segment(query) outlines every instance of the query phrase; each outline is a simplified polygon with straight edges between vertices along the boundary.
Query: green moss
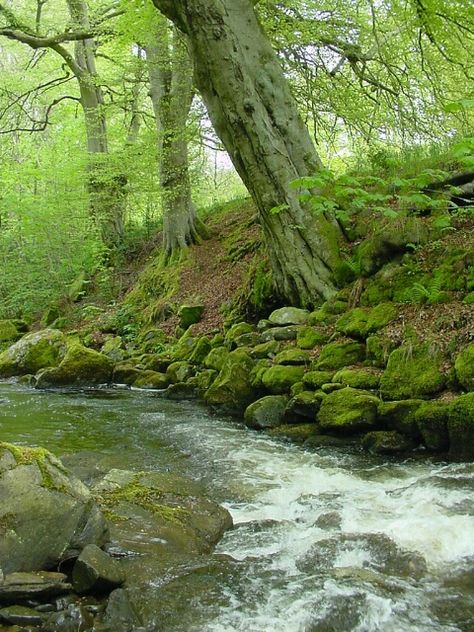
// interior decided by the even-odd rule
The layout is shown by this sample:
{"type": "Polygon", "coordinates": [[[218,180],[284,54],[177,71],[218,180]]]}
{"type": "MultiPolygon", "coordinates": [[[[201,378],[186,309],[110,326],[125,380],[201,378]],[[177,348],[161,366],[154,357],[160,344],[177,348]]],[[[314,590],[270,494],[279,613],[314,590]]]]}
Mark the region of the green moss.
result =
{"type": "Polygon", "coordinates": [[[448,413],[448,430],[450,442],[450,447],[449,454],[454,458],[462,460],[474,460],[474,391],[458,398],[450,405],[448,413]]]}
{"type": "Polygon", "coordinates": [[[140,373],[134,381],[133,384],[136,388],[149,389],[164,389],[168,386],[169,382],[168,376],[160,372],[152,371],[148,370],[146,371],[141,371],[140,373]]]}
{"type": "Polygon", "coordinates": [[[194,346],[192,351],[188,358],[188,363],[195,365],[201,365],[211,350],[211,345],[210,341],[205,335],[199,338],[194,346]]]}
{"type": "Polygon", "coordinates": [[[372,309],[356,308],[343,315],[336,323],[336,329],[342,333],[356,338],[363,339],[367,337],[370,333],[374,333],[385,326],[396,317],[397,313],[395,306],[391,303],[381,303],[372,309]]]}
{"type": "Polygon", "coordinates": [[[333,323],[337,320],[337,316],[333,314],[330,314],[321,308],[317,310],[312,312],[311,312],[309,316],[308,323],[310,326],[325,325],[329,325],[333,323]]]}
{"type": "Polygon", "coordinates": [[[371,369],[365,368],[356,368],[354,369],[343,369],[337,372],[332,379],[332,382],[340,383],[346,386],[358,389],[364,389],[373,390],[378,388],[380,383],[380,374],[371,369]]]}
{"type": "Polygon", "coordinates": [[[194,374],[195,369],[187,362],[183,361],[177,361],[169,365],[166,372],[166,376],[168,380],[173,383],[177,383],[186,381],[190,377],[194,374]]]}
{"type": "Polygon", "coordinates": [[[455,366],[456,377],[463,388],[468,391],[474,391],[474,342],[463,349],[456,359],[455,366]]]}
{"type": "Polygon", "coordinates": [[[13,320],[0,320],[0,342],[14,341],[21,337],[22,334],[19,331],[13,320]]]}
{"type": "Polygon", "coordinates": [[[225,343],[228,344],[232,343],[234,340],[244,334],[254,332],[254,327],[248,323],[244,322],[233,324],[230,328],[226,333],[225,338],[225,343]]]}
{"type": "Polygon", "coordinates": [[[368,337],[366,341],[367,355],[367,359],[373,366],[384,368],[387,364],[390,354],[396,346],[392,340],[386,336],[380,335],[373,335],[368,337]]]}
{"type": "Polygon", "coordinates": [[[373,431],[366,434],[362,441],[363,448],[375,454],[395,454],[413,449],[415,445],[409,438],[395,431],[373,431]]]}
{"type": "Polygon", "coordinates": [[[303,377],[303,382],[305,386],[315,389],[320,389],[322,385],[331,382],[335,372],[333,371],[308,371],[303,377]]]}
{"type": "Polygon", "coordinates": [[[262,398],[254,402],[248,406],[245,412],[244,417],[246,425],[255,429],[264,429],[279,426],[282,422],[288,400],[288,397],[280,395],[270,395],[262,398]]]}
{"type": "Polygon", "coordinates": [[[276,438],[283,438],[295,443],[303,443],[310,437],[316,433],[318,427],[313,423],[305,423],[303,424],[293,424],[281,425],[268,431],[268,434],[276,438]]]}
{"type": "Polygon", "coordinates": [[[229,354],[225,360],[221,370],[218,376],[211,387],[205,394],[205,400],[208,404],[224,406],[230,412],[242,411],[254,398],[254,388],[251,382],[251,374],[254,367],[254,362],[246,352],[241,349],[237,349],[229,354]]]}
{"type": "Polygon", "coordinates": [[[447,428],[450,407],[448,403],[433,401],[423,402],[416,411],[414,416],[424,444],[431,450],[438,451],[447,451],[449,444],[448,426],[447,428]]]}
{"type": "Polygon", "coordinates": [[[275,363],[281,365],[305,365],[309,364],[310,360],[310,356],[306,351],[291,347],[284,350],[277,354],[275,358],[275,363]]]}
{"type": "Polygon", "coordinates": [[[417,399],[408,399],[399,401],[381,402],[378,408],[378,415],[380,423],[385,427],[399,432],[405,435],[411,436],[418,439],[420,438],[420,434],[415,416],[417,411],[423,402],[423,400],[417,399]]]}
{"type": "Polygon", "coordinates": [[[180,320],[180,327],[186,329],[193,324],[197,323],[201,320],[204,310],[204,305],[198,304],[188,305],[190,304],[184,304],[186,305],[181,305],[178,311],[178,316],[180,320]]]}
{"type": "Polygon", "coordinates": [[[301,349],[312,349],[318,345],[325,344],[329,338],[329,333],[317,327],[305,326],[298,330],[297,335],[297,347],[301,349]]]}
{"type": "Polygon", "coordinates": [[[320,411],[317,416],[317,420],[324,429],[338,432],[348,434],[361,431],[375,426],[377,422],[377,409],[379,402],[378,398],[369,393],[347,387],[329,394],[322,400],[320,411]]]}
{"type": "Polygon", "coordinates": [[[36,465],[41,473],[42,479],[41,486],[50,490],[62,492],[66,491],[64,486],[56,484],[49,468],[53,467],[65,474],[67,473],[65,469],[59,461],[46,449],[39,447],[29,447],[16,445],[4,442],[0,442],[0,449],[8,450],[12,455],[18,465],[36,465]]]}
{"type": "Polygon", "coordinates": [[[464,300],[463,298],[463,303],[469,305],[474,305],[474,291],[472,291],[465,295],[464,300]]]}
{"type": "Polygon", "coordinates": [[[305,371],[304,366],[295,366],[277,365],[268,369],[262,376],[262,382],[267,390],[274,394],[281,394],[289,392],[292,385],[302,380],[305,371]]]}
{"type": "Polygon", "coordinates": [[[354,341],[336,342],[326,345],[322,350],[314,365],[315,370],[335,370],[352,365],[364,360],[366,352],[365,345],[354,341]]]}
{"type": "Polygon", "coordinates": [[[108,357],[102,354],[78,344],[73,344],[68,349],[63,359],[58,367],[47,369],[39,375],[37,384],[39,388],[50,386],[73,384],[82,384],[105,383],[111,381],[113,369],[113,363],[108,357]]]}
{"type": "Polygon", "coordinates": [[[270,341],[258,344],[250,351],[251,358],[258,359],[270,358],[276,355],[281,349],[281,345],[278,341],[274,340],[270,340],[270,341]]]}

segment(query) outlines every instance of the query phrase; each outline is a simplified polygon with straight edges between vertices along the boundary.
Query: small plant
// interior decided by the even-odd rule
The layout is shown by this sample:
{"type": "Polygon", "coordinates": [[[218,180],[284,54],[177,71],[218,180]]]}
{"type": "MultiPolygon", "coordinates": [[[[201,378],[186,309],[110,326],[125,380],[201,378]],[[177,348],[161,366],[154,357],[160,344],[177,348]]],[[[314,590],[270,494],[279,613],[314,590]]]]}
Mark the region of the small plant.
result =
{"type": "Polygon", "coordinates": [[[427,287],[421,283],[417,282],[413,284],[410,294],[413,302],[422,303],[435,303],[440,301],[444,293],[441,289],[441,280],[435,278],[427,287]]]}

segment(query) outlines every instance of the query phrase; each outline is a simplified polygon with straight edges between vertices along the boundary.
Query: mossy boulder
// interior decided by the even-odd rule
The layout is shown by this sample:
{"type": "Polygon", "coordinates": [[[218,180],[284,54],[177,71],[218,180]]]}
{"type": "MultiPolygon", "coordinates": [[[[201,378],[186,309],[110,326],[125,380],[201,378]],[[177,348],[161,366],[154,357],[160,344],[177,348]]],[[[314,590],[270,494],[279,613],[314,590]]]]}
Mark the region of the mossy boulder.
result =
{"type": "Polygon", "coordinates": [[[366,349],[364,344],[354,341],[342,341],[328,344],[322,349],[320,354],[314,364],[313,368],[317,370],[336,370],[359,363],[365,359],[366,349]]]}
{"type": "Polygon", "coordinates": [[[224,363],[230,352],[226,347],[220,346],[218,347],[212,348],[204,360],[203,364],[206,368],[215,370],[219,371],[223,368],[224,363]]]}
{"type": "Polygon", "coordinates": [[[37,388],[43,388],[52,386],[73,385],[86,385],[110,383],[112,381],[113,367],[112,361],[106,356],[98,352],[78,344],[74,344],[68,348],[66,354],[58,367],[45,369],[39,373],[36,385],[37,388]]]}
{"type": "Polygon", "coordinates": [[[158,353],[163,350],[167,342],[167,335],[161,328],[153,327],[145,330],[139,337],[137,343],[142,352],[147,353],[158,353]]]}
{"type": "Polygon", "coordinates": [[[450,408],[450,404],[446,402],[432,401],[425,401],[419,406],[414,415],[414,417],[424,444],[429,449],[435,451],[447,451],[449,447],[448,420],[450,408]]]}
{"type": "Polygon", "coordinates": [[[256,361],[252,370],[250,377],[251,383],[254,388],[258,391],[264,391],[265,389],[264,385],[262,380],[263,376],[268,369],[274,365],[270,359],[261,359],[256,361]]]}
{"type": "Polygon", "coordinates": [[[204,305],[199,304],[195,304],[191,305],[187,304],[188,305],[181,305],[178,310],[178,314],[180,325],[183,329],[186,329],[190,326],[200,321],[202,317],[204,310],[204,305]]]}
{"type": "Polygon", "coordinates": [[[306,326],[300,328],[297,333],[296,346],[301,349],[306,349],[310,350],[319,345],[325,344],[329,339],[329,333],[323,329],[319,327],[306,326]]]}
{"type": "Polygon", "coordinates": [[[288,423],[296,423],[302,419],[309,419],[315,422],[316,416],[320,408],[325,395],[322,391],[302,391],[291,398],[286,406],[285,417],[288,423]]]}
{"type": "Polygon", "coordinates": [[[274,340],[270,340],[270,341],[258,344],[250,351],[250,356],[255,359],[259,359],[270,358],[274,357],[281,350],[281,345],[278,341],[274,340]]]}
{"type": "Polygon", "coordinates": [[[279,439],[284,439],[293,443],[300,444],[305,444],[317,431],[317,426],[312,423],[300,423],[296,424],[283,424],[277,427],[268,430],[268,434],[273,437],[279,439]]]}
{"type": "Polygon", "coordinates": [[[395,431],[385,431],[373,431],[368,433],[363,437],[362,442],[363,448],[370,452],[377,454],[396,454],[405,452],[413,449],[417,445],[410,438],[395,431]]]}
{"type": "Polygon", "coordinates": [[[233,324],[230,329],[226,332],[224,341],[226,345],[230,347],[235,340],[241,336],[245,334],[254,332],[254,327],[248,323],[244,322],[233,324]]]}
{"type": "Polygon", "coordinates": [[[133,384],[134,387],[144,389],[157,389],[159,390],[167,388],[169,381],[168,376],[165,374],[160,372],[152,371],[146,370],[148,371],[141,371],[134,381],[133,384]]]}
{"type": "Polygon", "coordinates": [[[448,416],[448,429],[450,444],[449,452],[450,456],[458,460],[474,460],[474,392],[471,392],[458,398],[450,405],[448,416]]]}
{"type": "Polygon", "coordinates": [[[348,336],[363,339],[367,338],[369,334],[374,333],[386,326],[391,321],[395,319],[397,315],[397,310],[394,304],[389,302],[387,303],[381,303],[372,309],[362,308],[355,308],[344,314],[336,323],[336,330],[348,336]]]}
{"type": "Polygon", "coordinates": [[[372,365],[381,368],[385,368],[387,364],[390,354],[397,346],[395,342],[386,336],[380,334],[378,335],[372,335],[368,337],[366,341],[367,361],[372,365]]]}
{"type": "Polygon", "coordinates": [[[443,372],[444,356],[428,343],[415,345],[410,343],[402,346],[391,353],[385,370],[381,379],[380,387],[382,398],[390,400],[397,400],[415,398],[426,399],[443,390],[447,380],[443,372]]]}
{"type": "Polygon", "coordinates": [[[47,329],[27,334],[13,345],[0,354],[0,377],[9,377],[17,375],[33,374],[45,367],[54,367],[58,365],[65,356],[67,348],[66,336],[59,330],[47,329]]]}
{"type": "Polygon", "coordinates": [[[205,336],[201,336],[197,341],[193,348],[191,353],[188,358],[188,362],[192,365],[198,365],[202,364],[204,360],[207,356],[211,350],[211,345],[210,340],[205,336]]]}
{"type": "Polygon", "coordinates": [[[192,327],[187,329],[185,333],[179,338],[176,344],[173,349],[172,354],[173,361],[187,361],[193,351],[195,346],[199,339],[192,335],[192,327]]]}
{"type": "Polygon", "coordinates": [[[304,386],[315,389],[321,389],[322,385],[331,382],[333,377],[335,373],[334,371],[316,371],[312,370],[304,374],[302,379],[304,386]]]}
{"type": "Polygon", "coordinates": [[[183,382],[185,381],[195,373],[195,369],[188,362],[182,361],[177,361],[169,365],[166,371],[166,375],[168,382],[174,383],[183,382]]]}
{"type": "Polygon", "coordinates": [[[405,435],[410,436],[416,439],[420,439],[420,434],[416,418],[416,412],[422,404],[424,400],[412,399],[398,401],[380,402],[378,410],[378,416],[380,424],[385,428],[397,431],[405,435]]]}
{"type": "Polygon", "coordinates": [[[349,368],[340,370],[332,377],[332,382],[342,384],[345,386],[349,386],[353,388],[367,390],[373,390],[378,389],[380,383],[381,373],[369,368],[360,367],[358,368],[349,368]]]}
{"type": "Polygon", "coordinates": [[[303,366],[296,366],[276,365],[270,368],[262,375],[262,382],[265,388],[272,394],[281,394],[288,393],[292,385],[301,381],[305,370],[303,366]]]}
{"type": "Polygon", "coordinates": [[[288,397],[280,395],[271,395],[264,397],[249,405],[246,410],[244,416],[245,424],[251,428],[260,430],[279,426],[283,422],[286,406],[288,401],[288,397]]]}
{"type": "Polygon", "coordinates": [[[267,330],[262,333],[262,341],[267,342],[271,340],[282,341],[296,340],[298,332],[302,326],[290,325],[288,326],[274,327],[267,330]]]}
{"type": "Polygon", "coordinates": [[[123,361],[127,354],[123,346],[123,341],[121,336],[110,336],[101,347],[100,352],[107,356],[115,363],[123,361]]]}
{"type": "Polygon", "coordinates": [[[457,357],[455,363],[455,370],[457,379],[463,388],[467,391],[474,391],[474,343],[464,348],[457,357]]]}
{"type": "Polygon", "coordinates": [[[0,343],[9,342],[13,342],[17,340],[22,337],[23,333],[22,329],[19,328],[18,323],[23,322],[13,319],[7,319],[5,320],[0,320],[0,343]]]}
{"type": "Polygon", "coordinates": [[[213,384],[204,396],[206,403],[213,405],[218,405],[231,412],[239,412],[245,409],[254,398],[254,388],[251,382],[251,374],[254,366],[254,362],[244,350],[240,349],[230,352],[225,360],[221,370],[213,384]]]}
{"type": "Polygon", "coordinates": [[[472,291],[465,295],[465,296],[463,300],[463,303],[469,305],[474,305],[474,291],[472,291]]]}
{"type": "Polygon", "coordinates": [[[289,306],[287,307],[283,307],[273,311],[270,315],[268,319],[271,324],[276,326],[299,325],[304,325],[308,323],[310,313],[306,310],[289,306]]]}
{"type": "Polygon", "coordinates": [[[142,371],[128,361],[127,361],[116,364],[114,368],[113,375],[113,382],[117,384],[123,384],[130,385],[141,375],[142,371]]]}
{"type": "Polygon", "coordinates": [[[380,400],[370,393],[347,387],[328,394],[322,401],[321,407],[317,416],[317,420],[322,429],[335,432],[349,434],[375,428],[377,424],[377,410],[380,400]]]}
{"type": "Polygon", "coordinates": [[[276,355],[275,359],[275,363],[281,365],[308,365],[310,361],[310,357],[309,353],[303,350],[296,348],[290,347],[285,349],[276,355]]]}
{"type": "Polygon", "coordinates": [[[56,457],[44,449],[0,443],[0,559],[3,572],[7,573],[55,568],[61,560],[81,551],[89,542],[101,546],[107,541],[108,535],[106,523],[91,494],[81,481],[70,474],[56,457]]]}
{"type": "Polygon", "coordinates": [[[196,376],[196,387],[199,394],[202,395],[210,388],[218,375],[218,371],[213,369],[205,369],[198,372],[196,376]]]}
{"type": "Polygon", "coordinates": [[[234,339],[231,344],[231,348],[246,347],[254,347],[262,342],[262,338],[260,333],[253,331],[254,332],[249,332],[241,335],[234,339]]]}
{"type": "Polygon", "coordinates": [[[320,308],[310,313],[308,324],[311,326],[320,326],[322,325],[327,326],[332,324],[336,322],[337,318],[337,314],[328,313],[325,309],[320,308]]]}

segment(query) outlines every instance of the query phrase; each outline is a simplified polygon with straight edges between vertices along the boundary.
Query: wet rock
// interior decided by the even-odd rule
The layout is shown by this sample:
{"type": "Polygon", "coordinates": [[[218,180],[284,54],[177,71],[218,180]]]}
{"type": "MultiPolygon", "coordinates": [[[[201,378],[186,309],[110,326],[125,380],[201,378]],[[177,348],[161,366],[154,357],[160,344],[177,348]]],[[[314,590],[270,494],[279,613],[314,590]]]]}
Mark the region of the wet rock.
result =
{"type": "MultiPolygon", "coordinates": [[[[76,603],[77,598],[76,596],[74,602],[67,604],[65,608],[48,616],[47,621],[43,624],[42,631],[47,632],[86,632],[96,629],[94,622],[94,618],[93,614],[87,606],[80,603],[76,603]]],[[[117,629],[117,632],[125,632],[125,630],[117,629]]]]}
{"type": "Polygon", "coordinates": [[[116,632],[128,630],[136,632],[140,629],[142,622],[126,591],[120,588],[115,590],[110,594],[105,613],[99,625],[98,629],[102,632],[116,632]]]}
{"type": "Polygon", "coordinates": [[[422,403],[416,411],[414,417],[420,434],[423,440],[424,445],[431,450],[438,451],[447,451],[449,447],[449,442],[448,423],[450,406],[447,402],[428,401],[422,403]]]}
{"type": "Polygon", "coordinates": [[[119,563],[111,558],[108,554],[95,545],[92,544],[85,547],[76,561],[73,568],[72,577],[74,589],[78,594],[91,593],[107,593],[123,584],[125,580],[125,576],[119,563]]]}
{"type": "Polygon", "coordinates": [[[28,626],[40,626],[44,620],[45,616],[34,609],[18,605],[15,605],[0,609],[0,623],[11,625],[28,626]]]}
{"type": "Polygon", "coordinates": [[[268,319],[272,325],[282,326],[293,325],[306,325],[308,322],[310,313],[306,310],[293,307],[284,307],[273,311],[270,315],[268,319]]]}
{"type": "Polygon", "coordinates": [[[336,511],[332,511],[321,514],[314,523],[314,526],[324,530],[339,529],[342,523],[342,519],[340,514],[336,511]]]}
{"type": "Polygon", "coordinates": [[[362,446],[368,451],[377,454],[395,454],[414,449],[416,447],[416,443],[408,437],[401,434],[395,431],[374,431],[366,434],[362,440],[362,446]]]}
{"type": "Polygon", "coordinates": [[[67,576],[61,573],[47,572],[15,572],[6,575],[0,585],[0,604],[27,604],[33,601],[39,600],[41,601],[50,599],[69,592],[72,590],[72,586],[67,581],[67,576]]]}
{"type": "Polygon", "coordinates": [[[169,380],[167,376],[163,373],[158,372],[149,370],[141,371],[133,382],[133,386],[136,388],[147,389],[155,389],[159,390],[164,389],[168,386],[169,380]]]}
{"type": "Polygon", "coordinates": [[[174,400],[179,401],[184,400],[195,399],[198,397],[197,386],[190,383],[178,382],[178,383],[169,385],[167,389],[163,392],[162,396],[166,399],[174,400]]]}
{"type": "Polygon", "coordinates": [[[286,406],[289,398],[285,396],[266,396],[254,402],[247,407],[244,415],[245,423],[248,427],[261,430],[261,429],[272,428],[282,424],[286,406]]]}
{"type": "Polygon", "coordinates": [[[0,377],[9,377],[17,375],[33,374],[45,367],[54,367],[58,365],[65,355],[67,347],[65,335],[61,331],[52,329],[47,329],[26,335],[0,355],[0,377]]]}
{"type": "Polygon", "coordinates": [[[195,373],[195,369],[187,362],[183,361],[177,361],[169,365],[166,372],[167,381],[173,383],[184,382],[195,373]]]}
{"type": "Polygon", "coordinates": [[[68,348],[65,356],[57,367],[43,370],[38,376],[36,387],[43,388],[66,385],[77,385],[102,384],[111,382],[113,370],[113,363],[107,356],[78,344],[76,344],[68,348]]]}
{"type": "Polygon", "coordinates": [[[284,424],[278,427],[270,429],[268,432],[269,435],[276,438],[286,439],[294,443],[303,444],[317,431],[317,427],[314,423],[294,424],[284,424]]]}
{"type": "Polygon", "coordinates": [[[56,457],[42,448],[29,448],[0,442],[0,555],[1,565],[5,573],[52,568],[71,551],[81,550],[88,543],[103,544],[107,539],[107,530],[104,518],[93,500],[90,492],[81,481],[70,474],[56,457]]]}
{"type": "Polygon", "coordinates": [[[292,420],[297,421],[302,418],[315,421],[318,412],[325,396],[322,391],[302,391],[290,399],[285,410],[285,418],[290,424],[292,420]]]}
{"type": "Polygon", "coordinates": [[[317,416],[317,420],[321,427],[326,430],[336,431],[342,433],[349,433],[358,432],[375,427],[377,422],[377,409],[380,399],[369,393],[347,387],[329,394],[322,400],[321,407],[317,416]]]}
{"type": "Polygon", "coordinates": [[[380,403],[378,409],[378,415],[381,425],[385,428],[397,431],[402,434],[409,436],[416,440],[420,440],[420,433],[416,418],[416,412],[423,403],[423,400],[417,399],[407,399],[407,400],[384,402],[380,403]]]}
{"type": "Polygon", "coordinates": [[[463,460],[470,460],[474,459],[474,391],[456,399],[450,406],[448,416],[448,429],[450,444],[449,455],[456,459],[463,460]]]}
{"type": "Polygon", "coordinates": [[[204,396],[206,403],[213,405],[219,405],[224,407],[228,412],[239,412],[247,407],[254,398],[254,388],[251,382],[251,373],[255,363],[243,349],[237,349],[228,355],[219,374],[209,390],[207,390],[204,396]]]}
{"type": "Polygon", "coordinates": [[[262,377],[262,383],[269,392],[273,394],[281,394],[288,393],[292,385],[302,380],[305,370],[304,366],[294,366],[276,365],[266,370],[262,377]]]}

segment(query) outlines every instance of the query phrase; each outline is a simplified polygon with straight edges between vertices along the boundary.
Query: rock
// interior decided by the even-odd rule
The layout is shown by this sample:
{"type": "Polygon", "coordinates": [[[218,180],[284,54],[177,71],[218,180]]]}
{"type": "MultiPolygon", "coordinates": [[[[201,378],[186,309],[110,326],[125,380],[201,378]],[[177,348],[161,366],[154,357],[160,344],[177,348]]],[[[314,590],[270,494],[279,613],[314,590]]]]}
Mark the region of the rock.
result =
{"type": "MultiPolygon", "coordinates": [[[[24,322],[13,319],[7,319],[5,320],[0,320],[0,343],[7,342],[13,342],[17,340],[22,337],[25,328],[18,324],[24,322]]],[[[24,324],[27,330],[26,322],[24,324]]]]}
{"type": "Polygon", "coordinates": [[[104,616],[103,617],[103,622],[106,626],[107,632],[136,631],[141,626],[142,622],[132,603],[124,589],[119,588],[115,590],[110,594],[104,616]]]}
{"type": "Polygon", "coordinates": [[[192,365],[198,365],[202,364],[204,360],[211,350],[211,342],[205,335],[199,338],[194,346],[192,351],[188,358],[188,362],[192,365]]]}
{"type": "Polygon", "coordinates": [[[285,419],[289,422],[295,421],[296,422],[300,420],[300,418],[307,419],[314,421],[319,410],[322,402],[325,396],[322,391],[312,392],[314,391],[302,391],[291,398],[287,405],[285,413],[285,419]]]}
{"type": "Polygon", "coordinates": [[[328,394],[333,392],[339,390],[343,389],[345,387],[344,384],[340,383],[333,382],[331,383],[324,384],[321,386],[321,390],[324,394],[328,394]]]}
{"type": "Polygon", "coordinates": [[[382,368],[386,367],[390,354],[396,347],[395,343],[389,338],[380,334],[378,335],[373,335],[368,337],[366,341],[367,355],[367,360],[374,366],[382,368]]]}
{"type": "Polygon", "coordinates": [[[298,348],[312,350],[315,346],[327,343],[329,337],[329,333],[318,327],[305,326],[300,328],[297,332],[296,344],[298,348]]]}
{"type": "Polygon", "coordinates": [[[308,324],[312,326],[326,325],[330,325],[334,323],[337,319],[336,315],[328,313],[327,311],[320,308],[310,314],[308,324]]]}
{"type": "Polygon", "coordinates": [[[199,304],[192,305],[183,305],[179,308],[178,312],[178,316],[180,320],[180,327],[186,329],[193,324],[197,323],[201,320],[204,310],[204,306],[199,304]]]}
{"type": "Polygon", "coordinates": [[[246,352],[241,349],[237,349],[229,354],[225,360],[220,372],[213,384],[204,396],[206,403],[213,405],[220,405],[230,412],[239,412],[245,409],[251,402],[254,398],[254,388],[251,382],[251,373],[254,366],[254,362],[246,352]]]}
{"type": "Polygon", "coordinates": [[[28,604],[37,600],[41,601],[55,598],[61,595],[66,594],[72,591],[72,585],[67,582],[67,576],[60,572],[14,572],[6,575],[3,582],[0,582],[0,604],[28,604]]]}
{"type": "Polygon", "coordinates": [[[254,327],[248,323],[244,322],[239,322],[241,323],[234,324],[226,333],[224,341],[227,346],[231,347],[234,340],[245,334],[254,332],[254,327]]]}
{"type": "Polygon", "coordinates": [[[320,410],[317,416],[317,420],[323,429],[345,433],[352,433],[374,428],[377,422],[377,408],[380,401],[377,397],[369,393],[347,387],[329,394],[322,401],[320,410]]]}
{"type": "Polygon", "coordinates": [[[163,352],[163,353],[147,355],[143,362],[145,370],[150,370],[162,373],[166,373],[168,366],[173,363],[173,359],[170,354],[163,352]]]}
{"type": "Polygon", "coordinates": [[[388,362],[387,367],[381,379],[380,387],[382,398],[390,400],[399,400],[417,398],[426,399],[439,392],[443,389],[446,383],[446,379],[442,372],[444,359],[442,355],[434,350],[430,344],[425,343],[418,345],[406,344],[391,353],[388,362]]]}
{"type": "Polygon", "coordinates": [[[378,415],[379,421],[383,427],[400,432],[400,433],[419,440],[420,436],[418,425],[415,416],[416,412],[423,402],[423,400],[411,399],[406,400],[387,402],[380,402],[378,409],[378,415]]]}
{"type": "Polygon", "coordinates": [[[253,359],[259,359],[272,358],[281,350],[281,345],[278,341],[274,340],[270,340],[270,341],[259,344],[253,347],[249,354],[253,359]]]}
{"type": "Polygon", "coordinates": [[[290,348],[285,349],[276,355],[275,359],[275,363],[281,365],[308,365],[310,361],[310,356],[308,352],[295,348],[290,348]]]}
{"type": "Polygon", "coordinates": [[[174,384],[169,385],[165,391],[164,390],[163,397],[166,399],[174,400],[178,401],[183,400],[196,399],[198,395],[197,390],[197,385],[189,383],[178,382],[174,384]]]}
{"type": "Polygon", "coordinates": [[[281,341],[294,340],[297,338],[297,334],[300,328],[299,326],[289,325],[291,326],[278,327],[274,327],[263,332],[262,337],[263,343],[271,340],[281,341]]]}
{"type": "Polygon", "coordinates": [[[137,343],[140,350],[145,353],[157,354],[162,352],[164,348],[169,342],[167,334],[161,329],[156,327],[146,329],[138,338],[137,343]]]}
{"type": "Polygon", "coordinates": [[[113,369],[113,363],[107,356],[78,344],[74,344],[68,348],[66,354],[58,367],[45,369],[38,376],[36,388],[45,388],[53,386],[72,385],[85,385],[110,383],[112,379],[113,369]]]}
{"type": "Polygon", "coordinates": [[[204,366],[209,369],[213,369],[217,371],[221,370],[226,359],[229,354],[229,351],[226,347],[220,346],[211,349],[204,361],[204,366]]]}
{"type": "Polygon", "coordinates": [[[26,335],[0,355],[0,377],[9,377],[17,375],[33,374],[45,367],[54,367],[58,365],[65,356],[67,347],[65,335],[58,330],[47,329],[26,335]]]}
{"type": "Polygon", "coordinates": [[[401,434],[396,431],[373,431],[366,434],[362,440],[362,446],[370,452],[378,454],[395,454],[408,451],[416,447],[416,443],[408,437],[401,434]]]}
{"type": "Polygon", "coordinates": [[[23,606],[15,605],[0,609],[0,623],[11,625],[28,626],[36,626],[41,625],[45,617],[45,615],[39,612],[34,609],[23,606]]]}
{"type": "Polygon", "coordinates": [[[244,415],[245,423],[248,427],[260,430],[275,427],[282,424],[288,399],[286,396],[273,395],[266,396],[249,405],[246,410],[244,415]]]}
{"type": "Polygon", "coordinates": [[[331,343],[325,346],[317,359],[313,368],[317,370],[335,370],[356,364],[364,360],[366,352],[365,345],[354,341],[338,342],[331,343]]]}
{"type": "Polygon", "coordinates": [[[73,586],[75,591],[79,594],[92,593],[107,593],[123,584],[126,579],[119,562],[113,559],[96,545],[90,544],[85,547],[76,561],[73,568],[72,575],[73,586]]]}
{"type": "Polygon", "coordinates": [[[262,336],[257,332],[250,332],[241,335],[234,339],[231,344],[231,348],[246,347],[253,347],[257,345],[262,343],[262,336]]]}
{"type": "Polygon", "coordinates": [[[102,545],[107,539],[107,528],[103,516],[83,483],[68,473],[56,457],[42,448],[29,448],[0,442],[0,497],[2,501],[0,507],[0,557],[4,573],[52,568],[72,551],[80,551],[88,543],[102,545]]]}
{"type": "Polygon", "coordinates": [[[374,390],[379,388],[381,373],[376,371],[376,370],[368,368],[354,368],[352,369],[343,369],[337,372],[332,379],[332,382],[338,383],[358,389],[374,390]]]}
{"type": "Polygon", "coordinates": [[[121,336],[112,336],[107,339],[101,348],[100,352],[110,358],[114,363],[121,362],[125,359],[126,353],[123,347],[123,342],[121,336]]]}
{"type": "Polygon", "coordinates": [[[355,308],[349,311],[339,318],[336,324],[336,330],[346,335],[360,339],[365,339],[369,334],[374,333],[386,326],[390,322],[396,318],[397,314],[397,309],[393,303],[381,303],[372,309],[362,308],[355,308]]]}
{"type": "Polygon", "coordinates": [[[266,370],[262,377],[262,383],[269,392],[273,394],[281,394],[288,393],[292,385],[302,380],[303,375],[305,371],[304,366],[292,366],[276,365],[266,370]]]}
{"type": "Polygon", "coordinates": [[[464,348],[456,358],[455,365],[456,377],[463,388],[467,391],[474,391],[474,343],[464,348]]]}
{"type": "Polygon", "coordinates": [[[449,416],[450,405],[444,402],[428,401],[421,404],[414,413],[414,418],[421,436],[424,444],[428,449],[436,451],[447,451],[449,447],[448,420],[449,416]]]}
{"type": "Polygon", "coordinates": [[[286,439],[294,443],[303,444],[317,431],[317,426],[313,423],[306,423],[302,424],[288,424],[273,428],[268,431],[268,434],[273,437],[286,439]]]}
{"type": "Polygon", "coordinates": [[[322,385],[331,382],[334,375],[334,371],[310,371],[305,373],[302,380],[304,385],[311,388],[316,389],[320,389],[322,385]]]}
{"type": "Polygon", "coordinates": [[[282,326],[293,325],[306,325],[308,322],[310,313],[306,310],[293,307],[282,307],[272,312],[268,319],[272,325],[282,326]]]}
{"type": "Polygon", "coordinates": [[[188,362],[182,361],[177,361],[169,365],[166,371],[166,377],[169,382],[173,383],[184,382],[190,377],[194,375],[195,370],[188,362]]]}
{"type": "Polygon", "coordinates": [[[218,371],[211,369],[205,369],[198,372],[196,376],[196,385],[199,395],[202,396],[212,385],[218,375],[218,371]]]}
{"type": "Polygon", "coordinates": [[[142,371],[134,366],[128,362],[122,362],[114,367],[113,376],[113,382],[116,384],[125,384],[130,385],[134,383],[134,381],[142,375],[142,371]]]}
{"type": "Polygon", "coordinates": [[[136,388],[147,389],[154,389],[161,390],[167,388],[169,381],[168,377],[163,373],[157,372],[155,371],[147,370],[145,371],[140,371],[140,373],[133,382],[133,386],[136,388]]]}
{"type": "Polygon", "coordinates": [[[450,444],[449,455],[458,460],[474,460],[474,391],[456,399],[449,407],[448,420],[448,429],[450,444]]]}

